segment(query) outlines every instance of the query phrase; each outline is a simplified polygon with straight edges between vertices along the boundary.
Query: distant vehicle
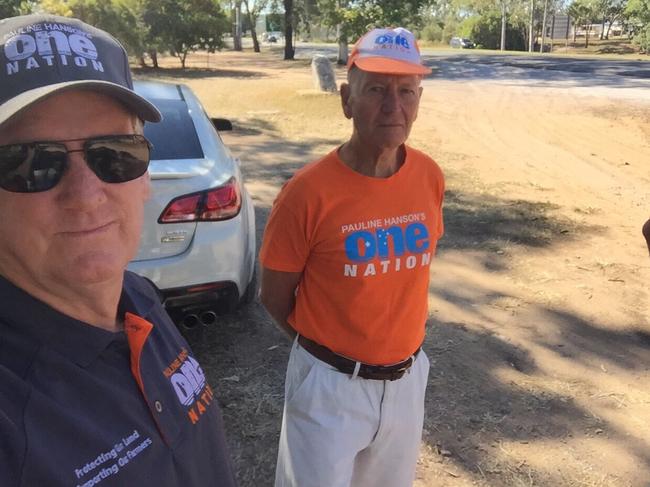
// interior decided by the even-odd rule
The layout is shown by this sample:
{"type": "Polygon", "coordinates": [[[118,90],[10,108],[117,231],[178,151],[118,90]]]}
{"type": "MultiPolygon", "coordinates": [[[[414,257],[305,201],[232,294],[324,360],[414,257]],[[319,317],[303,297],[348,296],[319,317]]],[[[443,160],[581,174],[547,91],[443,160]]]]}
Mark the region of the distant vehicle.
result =
{"type": "Polygon", "coordinates": [[[468,38],[454,37],[450,40],[450,47],[455,48],[468,49],[472,49],[476,47],[476,44],[468,38]]]}
{"type": "Polygon", "coordinates": [[[152,280],[160,290],[161,298],[174,321],[188,328],[200,323],[209,325],[216,320],[215,311],[231,309],[238,304],[252,300],[255,294],[255,224],[253,203],[243,183],[239,160],[233,156],[223,142],[217,130],[232,130],[232,124],[226,119],[210,119],[194,93],[186,85],[144,81],[135,81],[135,91],[155,105],[164,114],[161,124],[145,124],[144,133],[153,145],[149,170],[151,181],[151,196],[145,206],[144,222],[139,252],[128,268],[152,280]]]}
{"type": "Polygon", "coordinates": [[[282,39],[282,33],[277,31],[271,31],[269,32],[265,32],[263,35],[263,41],[265,41],[271,43],[275,43],[282,39]]]}

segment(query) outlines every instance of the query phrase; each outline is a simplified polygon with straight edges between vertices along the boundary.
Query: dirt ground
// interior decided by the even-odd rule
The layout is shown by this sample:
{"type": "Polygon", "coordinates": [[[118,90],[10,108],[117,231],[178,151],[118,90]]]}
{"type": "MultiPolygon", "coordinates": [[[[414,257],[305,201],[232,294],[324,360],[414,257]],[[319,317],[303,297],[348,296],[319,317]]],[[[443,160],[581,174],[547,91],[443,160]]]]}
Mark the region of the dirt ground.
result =
{"type": "MultiPolygon", "coordinates": [[[[639,230],[650,214],[650,119],[647,102],[620,99],[598,92],[576,96],[570,88],[534,87],[474,79],[462,83],[433,73],[426,86],[410,143],[434,156],[445,172],[447,180],[445,215],[446,230],[431,270],[430,311],[424,348],[432,361],[427,397],[425,427],[416,487],[505,486],[650,486],[650,328],[649,315],[650,261],[639,230]]],[[[170,69],[154,76],[187,83],[196,90],[211,115],[231,117],[236,129],[223,137],[241,160],[248,188],[255,199],[259,239],[276,192],[296,168],[345,140],[351,126],[340,114],[337,96],[314,94],[308,62],[284,63],[269,55],[223,53],[195,59],[194,69],[186,73],[170,69]]],[[[289,345],[257,303],[221,318],[219,326],[187,332],[221,402],[241,486],[272,486],[282,407],[284,374],[289,345]]]]}

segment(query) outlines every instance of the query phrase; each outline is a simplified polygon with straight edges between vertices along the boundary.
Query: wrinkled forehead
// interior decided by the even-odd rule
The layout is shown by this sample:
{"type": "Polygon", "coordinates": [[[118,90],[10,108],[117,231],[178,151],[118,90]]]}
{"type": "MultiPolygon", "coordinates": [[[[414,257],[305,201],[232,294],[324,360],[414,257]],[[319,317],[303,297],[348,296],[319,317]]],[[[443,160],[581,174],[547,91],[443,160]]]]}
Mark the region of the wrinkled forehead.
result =
{"type": "Polygon", "coordinates": [[[391,83],[393,82],[399,85],[403,85],[420,86],[422,79],[422,75],[408,74],[402,74],[398,75],[365,71],[353,66],[348,72],[348,83],[354,88],[363,86],[369,83],[377,82],[378,83],[391,83]]]}
{"type": "Polygon", "coordinates": [[[32,105],[11,119],[0,128],[0,144],[4,144],[42,140],[64,140],[90,137],[98,135],[109,135],[100,133],[109,130],[119,133],[138,133],[142,126],[139,117],[118,100],[108,95],[90,90],[71,90],[54,94],[32,105]]]}

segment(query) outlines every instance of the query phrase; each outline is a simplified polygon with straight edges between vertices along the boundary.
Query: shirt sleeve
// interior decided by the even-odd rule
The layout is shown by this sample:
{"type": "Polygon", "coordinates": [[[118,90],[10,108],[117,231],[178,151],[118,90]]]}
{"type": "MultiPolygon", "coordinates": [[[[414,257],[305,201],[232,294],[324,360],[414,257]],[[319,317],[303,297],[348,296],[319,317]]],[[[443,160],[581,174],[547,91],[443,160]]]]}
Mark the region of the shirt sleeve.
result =
{"type": "Polygon", "coordinates": [[[265,229],[262,246],[260,253],[260,261],[263,266],[269,269],[286,272],[302,272],[304,268],[309,255],[309,240],[306,227],[306,203],[297,198],[293,198],[286,193],[291,189],[285,186],[274,204],[265,229]]]}
{"type": "Polygon", "coordinates": [[[437,225],[438,240],[444,233],[444,215],[443,208],[445,188],[445,183],[444,176],[441,170],[439,168],[438,183],[438,195],[439,199],[438,204],[438,227],[437,225]]]}

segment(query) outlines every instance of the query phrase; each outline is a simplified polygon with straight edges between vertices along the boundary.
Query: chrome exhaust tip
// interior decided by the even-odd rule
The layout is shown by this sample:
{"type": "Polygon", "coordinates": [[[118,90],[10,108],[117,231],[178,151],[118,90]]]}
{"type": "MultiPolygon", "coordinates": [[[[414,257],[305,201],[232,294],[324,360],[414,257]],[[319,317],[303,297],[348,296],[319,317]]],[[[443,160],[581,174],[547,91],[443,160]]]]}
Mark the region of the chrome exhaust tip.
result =
{"type": "Polygon", "coordinates": [[[200,319],[201,323],[205,326],[209,326],[215,323],[217,319],[217,316],[215,312],[211,311],[207,311],[202,313],[201,312],[200,319]]]}
{"type": "Polygon", "coordinates": [[[195,327],[201,322],[198,315],[194,314],[188,314],[183,318],[182,323],[184,327],[190,329],[195,327]]]}

